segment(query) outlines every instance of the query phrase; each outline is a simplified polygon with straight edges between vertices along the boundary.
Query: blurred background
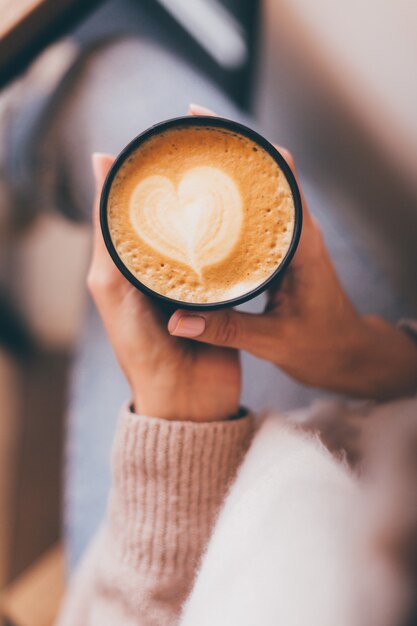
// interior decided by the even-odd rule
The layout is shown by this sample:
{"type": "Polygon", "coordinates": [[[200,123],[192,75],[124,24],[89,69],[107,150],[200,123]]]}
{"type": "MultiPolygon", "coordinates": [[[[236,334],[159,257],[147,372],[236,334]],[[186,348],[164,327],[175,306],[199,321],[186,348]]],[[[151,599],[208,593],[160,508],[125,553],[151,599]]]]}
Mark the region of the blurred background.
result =
{"type": "MultiPolygon", "coordinates": [[[[85,334],[85,316],[89,306],[84,288],[90,243],[89,206],[84,207],[92,182],[88,173],[85,192],[73,200],[72,173],[65,179],[57,174],[66,165],[51,148],[54,136],[44,129],[55,113],[50,94],[63,93],[62,83],[74,74],[74,63],[116,36],[134,37],[159,45],[214,88],[231,107],[218,112],[252,121],[270,140],[290,148],[320,213],[322,197],[337,223],[342,265],[349,245],[353,255],[366,254],[384,275],[386,289],[394,292],[406,316],[417,312],[417,2],[408,0],[237,0],[0,0],[0,440],[0,572],[1,602],[4,623],[19,626],[50,626],[64,585],[63,532],[63,476],[66,421],[73,382],[86,362],[75,358],[81,336],[92,342],[96,338],[85,334]],[[56,184],[60,194],[42,194],[47,185],[56,184]]],[[[369,291],[360,271],[350,272],[351,290],[369,291]]],[[[70,124],[58,129],[59,137],[74,135],[82,148],[83,136],[70,124]]],[[[167,79],[161,56],[161,74],[153,73],[155,88],[160,94],[167,79]]],[[[112,67],[108,67],[105,82],[111,91],[112,67]]],[[[95,147],[91,138],[85,138],[85,153],[95,147]]],[[[128,81],[136,67],[123,67],[128,81]]]]}

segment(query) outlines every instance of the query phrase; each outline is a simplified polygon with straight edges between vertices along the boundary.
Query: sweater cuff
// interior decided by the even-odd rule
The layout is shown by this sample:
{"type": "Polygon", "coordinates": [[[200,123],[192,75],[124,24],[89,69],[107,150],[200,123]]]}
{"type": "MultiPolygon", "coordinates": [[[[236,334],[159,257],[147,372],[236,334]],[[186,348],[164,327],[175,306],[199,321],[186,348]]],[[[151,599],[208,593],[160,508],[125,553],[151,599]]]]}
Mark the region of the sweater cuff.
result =
{"type": "Polygon", "coordinates": [[[253,416],[249,414],[239,419],[208,423],[183,422],[171,421],[134,414],[126,403],[121,411],[113,449],[112,462],[113,486],[109,504],[110,528],[121,558],[137,568],[172,571],[196,566],[209,537],[216,515],[251,440],[254,426],[253,416]]]}

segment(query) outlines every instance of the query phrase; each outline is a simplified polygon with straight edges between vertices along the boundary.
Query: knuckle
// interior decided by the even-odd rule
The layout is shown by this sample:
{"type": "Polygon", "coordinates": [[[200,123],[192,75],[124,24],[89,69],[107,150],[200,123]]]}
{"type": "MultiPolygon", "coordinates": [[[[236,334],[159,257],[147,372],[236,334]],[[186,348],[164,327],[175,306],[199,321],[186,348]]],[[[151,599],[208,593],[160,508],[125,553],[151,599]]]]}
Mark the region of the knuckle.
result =
{"type": "Polygon", "coordinates": [[[221,344],[230,346],[234,346],[240,335],[240,325],[237,316],[230,311],[225,311],[221,318],[219,323],[217,326],[215,334],[215,342],[221,344]]]}
{"type": "Polygon", "coordinates": [[[363,315],[363,319],[369,324],[378,329],[385,329],[387,324],[386,323],[379,315],[375,314],[368,314],[364,316],[363,315]]]}
{"type": "Polygon", "coordinates": [[[326,248],[326,245],[324,235],[319,223],[315,220],[315,222],[313,225],[313,230],[314,234],[317,244],[320,248],[326,248]]]}
{"type": "Polygon", "coordinates": [[[290,167],[294,168],[295,166],[294,158],[292,154],[288,149],[281,147],[280,146],[280,150],[279,150],[281,154],[287,162],[290,167]]]}
{"type": "Polygon", "coordinates": [[[109,291],[114,285],[114,279],[108,272],[98,271],[91,268],[87,276],[87,286],[90,292],[94,295],[104,292],[109,291]]]}
{"type": "Polygon", "coordinates": [[[321,227],[319,223],[316,218],[312,216],[311,219],[311,221],[312,229],[316,236],[321,239],[323,238],[323,235],[321,227]]]}
{"type": "Polygon", "coordinates": [[[86,282],[88,290],[92,293],[95,291],[95,276],[92,270],[90,269],[88,272],[86,279],[86,282]]]}

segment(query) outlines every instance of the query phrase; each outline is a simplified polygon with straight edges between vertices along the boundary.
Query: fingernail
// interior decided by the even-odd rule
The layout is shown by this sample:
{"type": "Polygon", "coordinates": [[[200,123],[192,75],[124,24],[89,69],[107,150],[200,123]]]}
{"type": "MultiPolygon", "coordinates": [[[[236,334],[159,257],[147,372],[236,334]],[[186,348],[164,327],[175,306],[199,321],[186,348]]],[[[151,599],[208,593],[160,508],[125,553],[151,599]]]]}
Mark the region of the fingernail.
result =
{"type": "Polygon", "coordinates": [[[100,153],[96,152],[98,153],[93,153],[91,158],[92,160],[92,167],[94,175],[96,181],[101,181],[101,180],[103,176],[103,157],[106,156],[102,153],[100,153]]]}
{"type": "Polygon", "coordinates": [[[172,335],[187,338],[192,338],[197,337],[203,333],[205,329],[206,323],[204,318],[200,316],[182,316],[178,321],[176,326],[171,333],[172,335]]]}
{"type": "Polygon", "coordinates": [[[194,103],[190,103],[189,106],[189,114],[194,115],[203,115],[212,116],[214,115],[212,111],[206,107],[194,103]]]}
{"type": "Polygon", "coordinates": [[[195,103],[190,103],[188,107],[188,112],[189,114],[193,114],[195,110],[199,108],[195,103]]]}

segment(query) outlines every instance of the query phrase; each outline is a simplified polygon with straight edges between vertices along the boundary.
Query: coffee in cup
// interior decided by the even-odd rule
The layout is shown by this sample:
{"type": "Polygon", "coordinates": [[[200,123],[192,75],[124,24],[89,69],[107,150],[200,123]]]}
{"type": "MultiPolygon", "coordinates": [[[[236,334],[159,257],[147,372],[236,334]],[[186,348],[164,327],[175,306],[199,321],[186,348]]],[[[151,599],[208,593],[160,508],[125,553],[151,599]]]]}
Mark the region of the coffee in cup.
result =
{"type": "Polygon", "coordinates": [[[211,308],[236,304],[257,295],[289,261],[297,243],[301,225],[301,206],[296,182],[287,164],[271,144],[248,128],[221,118],[203,117],[186,117],[168,121],[151,128],[133,141],[116,160],[104,185],[101,206],[101,220],[106,244],[118,267],[132,283],[146,292],[191,308],[211,308]]]}

